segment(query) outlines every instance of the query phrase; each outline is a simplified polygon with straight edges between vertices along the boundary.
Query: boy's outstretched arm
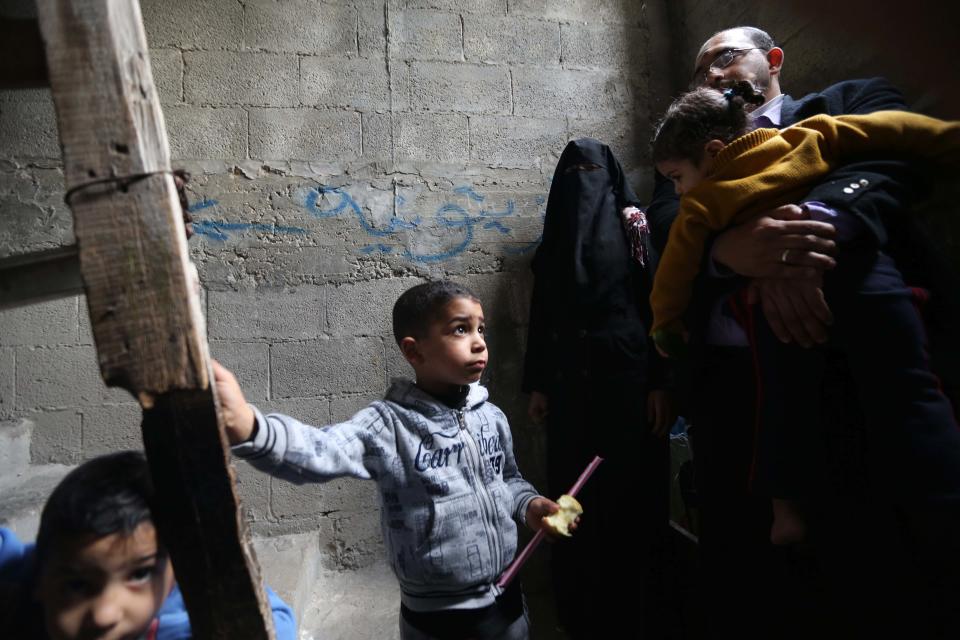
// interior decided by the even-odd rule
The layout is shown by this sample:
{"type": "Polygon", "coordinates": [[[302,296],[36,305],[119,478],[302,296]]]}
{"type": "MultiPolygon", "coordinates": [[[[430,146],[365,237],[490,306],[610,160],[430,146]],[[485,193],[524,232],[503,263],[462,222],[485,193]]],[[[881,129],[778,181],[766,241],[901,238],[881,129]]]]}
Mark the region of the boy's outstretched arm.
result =
{"type": "Polygon", "coordinates": [[[221,407],[225,431],[234,455],[249,460],[252,465],[260,470],[298,484],[306,482],[324,482],[344,475],[369,480],[382,470],[382,451],[395,449],[394,432],[382,410],[373,403],[344,422],[317,427],[279,413],[264,415],[255,407],[248,404],[236,379],[230,371],[215,361],[213,367],[215,384],[221,407]]]}
{"type": "Polygon", "coordinates": [[[247,402],[236,378],[231,372],[215,360],[212,360],[217,395],[219,399],[226,433],[231,446],[250,440],[254,434],[255,420],[255,414],[247,402]]]}

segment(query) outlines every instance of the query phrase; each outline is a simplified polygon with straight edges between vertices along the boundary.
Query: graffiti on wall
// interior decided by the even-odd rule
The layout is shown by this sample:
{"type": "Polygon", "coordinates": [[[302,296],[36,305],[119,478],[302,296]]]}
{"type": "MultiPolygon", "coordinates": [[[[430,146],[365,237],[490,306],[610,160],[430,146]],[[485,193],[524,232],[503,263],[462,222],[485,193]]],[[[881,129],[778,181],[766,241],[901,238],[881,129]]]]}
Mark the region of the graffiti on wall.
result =
{"type": "MultiPolygon", "coordinates": [[[[440,204],[430,217],[407,211],[407,203],[401,195],[395,198],[395,209],[402,217],[391,217],[388,226],[376,229],[368,220],[362,208],[344,188],[320,186],[310,191],[305,199],[305,206],[310,213],[320,219],[345,214],[355,216],[362,230],[373,240],[362,248],[361,252],[368,254],[376,252],[393,253],[417,263],[431,263],[445,261],[464,253],[475,239],[475,230],[479,226],[486,230],[495,230],[505,236],[510,236],[513,230],[506,224],[508,218],[515,216],[515,202],[509,199],[502,210],[483,206],[486,198],[468,186],[457,187],[453,192],[477,204],[479,210],[473,215],[461,204],[449,201],[440,204]],[[455,239],[453,245],[438,251],[426,253],[413,251],[409,246],[395,247],[385,243],[384,239],[398,236],[400,232],[414,230],[425,226],[429,223],[442,229],[448,229],[455,239]]],[[[508,253],[521,254],[533,249],[540,242],[538,237],[535,241],[517,247],[505,246],[504,251],[508,253]]],[[[537,204],[543,205],[543,197],[538,197],[537,204]]]]}
{"type": "MultiPolygon", "coordinates": [[[[469,208],[451,200],[443,201],[429,216],[415,212],[401,195],[395,197],[394,210],[401,215],[390,215],[388,224],[378,226],[372,223],[363,208],[344,187],[319,186],[308,190],[302,198],[302,206],[310,216],[320,219],[342,216],[353,218],[370,241],[358,250],[367,255],[378,253],[396,255],[416,263],[427,264],[446,261],[461,255],[475,242],[477,229],[491,230],[512,241],[502,248],[506,254],[519,255],[533,250],[540,242],[539,237],[531,242],[513,243],[511,220],[517,218],[515,200],[509,200],[499,209],[487,205],[485,196],[467,185],[452,189],[460,203],[465,199],[475,206],[469,208]],[[417,251],[410,247],[419,243],[404,240],[415,239],[418,232],[429,233],[428,229],[440,229],[447,231],[443,248],[432,251],[417,251]]],[[[194,222],[194,229],[197,234],[218,242],[226,241],[232,234],[252,231],[276,234],[305,235],[309,232],[302,227],[257,223],[233,222],[222,220],[199,220],[194,222]]],[[[191,212],[216,207],[218,200],[205,199],[190,207],[191,212]]],[[[537,196],[536,201],[542,220],[545,197],[537,196]]]]}
{"type": "MultiPolygon", "coordinates": [[[[259,223],[230,222],[221,220],[194,220],[192,224],[195,234],[206,237],[215,241],[227,241],[230,232],[238,232],[253,231],[277,234],[305,235],[308,231],[298,227],[259,223]]],[[[206,198],[188,207],[191,213],[216,206],[218,201],[206,198]]]]}

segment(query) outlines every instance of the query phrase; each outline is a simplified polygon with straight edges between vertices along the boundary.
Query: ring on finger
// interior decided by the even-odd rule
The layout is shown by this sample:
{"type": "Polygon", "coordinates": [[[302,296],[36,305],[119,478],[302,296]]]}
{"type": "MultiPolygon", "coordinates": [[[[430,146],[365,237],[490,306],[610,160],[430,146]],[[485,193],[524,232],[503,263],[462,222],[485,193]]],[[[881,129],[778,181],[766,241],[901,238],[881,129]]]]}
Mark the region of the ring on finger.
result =
{"type": "Polygon", "coordinates": [[[784,249],[780,256],[780,262],[786,264],[787,260],[788,252],[791,250],[789,248],[785,249],[784,249]]]}

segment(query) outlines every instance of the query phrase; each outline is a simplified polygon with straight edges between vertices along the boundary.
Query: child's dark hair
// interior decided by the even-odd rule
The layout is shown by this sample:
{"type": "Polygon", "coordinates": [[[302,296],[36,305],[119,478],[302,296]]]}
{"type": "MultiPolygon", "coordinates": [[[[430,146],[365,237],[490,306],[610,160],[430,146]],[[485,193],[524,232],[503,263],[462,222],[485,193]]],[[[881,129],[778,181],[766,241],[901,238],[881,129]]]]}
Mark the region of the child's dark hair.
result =
{"type": "Polygon", "coordinates": [[[465,286],[446,280],[438,280],[417,285],[405,291],[397,300],[393,308],[393,329],[395,340],[399,345],[404,337],[422,338],[426,335],[430,323],[447,303],[457,298],[466,298],[479,303],[478,296],[465,286]]]}
{"type": "Polygon", "coordinates": [[[98,457],[84,463],[66,475],[50,495],[42,512],[36,544],[36,571],[41,571],[52,549],[61,539],[88,536],[102,537],[119,532],[130,535],[142,522],[151,521],[151,506],[154,495],[148,464],[143,453],[136,451],[123,451],[98,457]]]}
{"type": "Polygon", "coordinates": [[[653,144],[653,163],[669,160],[689,160],[698,166],[706,143],[716,138],[727,144],[747,132],[749,127],[745,104],[762,104],[765,98],[747,81],[737,81],[722,89],[702,87],[683,94],[670,105],[656,128],[653,144]]]}

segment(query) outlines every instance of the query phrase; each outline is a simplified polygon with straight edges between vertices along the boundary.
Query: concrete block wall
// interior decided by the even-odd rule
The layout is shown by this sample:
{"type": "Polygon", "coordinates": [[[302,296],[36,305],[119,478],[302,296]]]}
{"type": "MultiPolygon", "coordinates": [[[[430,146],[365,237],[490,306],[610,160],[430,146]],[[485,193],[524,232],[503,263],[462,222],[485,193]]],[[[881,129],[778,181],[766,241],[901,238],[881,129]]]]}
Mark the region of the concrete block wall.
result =
{"type": "MultiPolygon", "coordinates": [[[[391,376],[410,374],[391,337],[389,310],[400,292],[425,278],[452,277],[474,288],[482,297],[491,332],[492,364],[486,378],[494,399],[513,419],[517,451],[527,475],[539,483],[543,477],[543,434],[528,423],[519,385],[530,283],[528,264],[540,236],[547,192],[556,161],[568,139],[591,135],[612,144],[641,192],[648,190],[649,95],[658,94],[667,74],[650,58],[667,34],[665,4],[616,0],[539,1],[535,0],[141,0],[153,74],[166,121],[174,163],[191,171],[190,195],[197,233],[190,246],[201,276],[211,353],[236,373],[252,403],[321,424],[342,420],[383,392],[391,376]]],[[[31,465],[73,465],[103,452],[139,445],[139,408],[128,394],[100,383],[85,302],[72,298],[0,313],[0,430],[31,420],[29,451],[31,465]]],[[[73,242],[69,212],[64,205],[55,114],[48,90],[0,93],[0,257],[73,242]]],[[[373,566],[382,556],[374,485],[350,480],[300,487],[267,477],[240,462],[237,474],[245,511],[257,535],[319,538],[322,569],[329,572],[373,566]]],[[[31,15],[29,0],[3,7],[7,15],[31,15]]]]}
{"type": "MultiPolygon", "coordinates": [[[[189,187],[197,233],[190,246],[202,280],[212,354],[236,372],[250,400],[264,409],[282,411],[321,424],[343,419],[382,393],[390,377],[409,373],[390,336],[389,309],[399,292],[427,277],[452,277],[473,287],[482,297],[490,328],[491,366],[485,378],[494,399],[511,418],[522,468],[535,483],[543,480],[544,434],[527,422],[519,385],[530,285],[528,264],[540,236],[546,196],[557,157],[568,139],[593,135],[614,147],[638,193],[649,192],[648,147],[650,124],[686,82],[694,53],[703,39],[719,28],[746,22],[768,27],[788,50],[783,86],[796,96],[842,78],[882,73],[902,79],[914,104],[945,108],[890,62],[902,60],[857,29],[811,12],[808,3],[601,0],[141,0],[154,78],[165,116],[175,164],[193,172],[189,187]]],[[[125,392],[102,387],[84,300],[73,298],[0,313],[0,441],[14,443],[21,463],[0,467],[0,486],[11,486],[27,467],[59,470],[106,451],[139,446],[139,408],[125,392]]],[[[65,206],[55,116],[48,90],[0,93],[0,257],[72,242],[70,215],[65,206]]],[[[381,575],[376,496],[372,485],[350,480],[299,488],[268,477],[241,463],[237,471],[244,508],[256,533],[318,545],[320,570],[328,578],[351,568],[381,575]]],[[[33,14],[31,0],[3,4],[0,14],[21,18],[33,14]]],[[[303,575],[285,588],[301,603],[303,575]]],[[[260,547],[281,555],[293,547],[285,542],[260,547]]]]}

